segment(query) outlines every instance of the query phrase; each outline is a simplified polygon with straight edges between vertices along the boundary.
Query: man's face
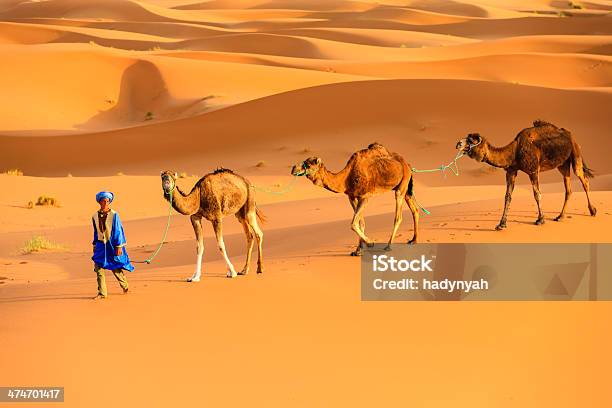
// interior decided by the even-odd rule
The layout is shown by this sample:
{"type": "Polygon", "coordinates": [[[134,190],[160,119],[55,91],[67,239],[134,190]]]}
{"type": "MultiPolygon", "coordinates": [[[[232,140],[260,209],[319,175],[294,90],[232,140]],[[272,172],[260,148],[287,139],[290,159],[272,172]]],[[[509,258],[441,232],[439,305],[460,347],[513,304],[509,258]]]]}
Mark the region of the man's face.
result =
{"type": "Polygon", "coordinates": [[[110,201],[108,198],[104,198],[99,201],[100,207],[100,208],[102,211],[106,211],[109,209],[110,205],[110,201]]]}

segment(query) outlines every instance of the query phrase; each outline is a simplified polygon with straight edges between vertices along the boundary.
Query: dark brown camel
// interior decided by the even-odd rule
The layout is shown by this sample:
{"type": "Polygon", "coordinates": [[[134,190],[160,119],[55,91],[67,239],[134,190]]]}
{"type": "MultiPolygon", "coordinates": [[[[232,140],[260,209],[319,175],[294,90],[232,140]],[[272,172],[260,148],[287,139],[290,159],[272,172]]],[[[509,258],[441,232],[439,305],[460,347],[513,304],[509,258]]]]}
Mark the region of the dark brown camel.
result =
{"type": "Polygon", "coordinates": [[[493,166],[505,169],[507,186],[503,215],[496,229],[500,230],[506,227],[506,221],[516,176],[519,170],[528,174],[532,183],[534,196],[538,207],[538,217],[535,224],[539,225],[544,223],[544,217],[540,205],[539,172],[556,168],[560,171],[564,179],[565,191],[565,198],[561,212],[554,220],[559,221],[564,219],[567,203],[571,194],[570,166],[580,180],[586,193],[589,211],[592,216],[596,216],[596,208],[592,204],[589,197],[589,183],[588,178],[594,177],[593,171],[587,167],[581,153],[580,147],[570,132],[547,122],[535,120],[532,127],[521,130],[514,140],[504,147],[494,147],[483,137],[477,133],[473,133],[458,142],[456,147],[472,158],[480,162],[485,162],[493,166]]]}
{"type": "Polygon", "coordinates": [[[351,157],[344,168],[337,173],[328,172],[319,157],[311,157],[292,167],[292,175],[297,176],[305,176],[313,183],[333,192],[346,194],[354,211],[351,228],[360,237],[356,250],[350,254],[356,256],[361,255],[362,244],[373,246],[374,242],[365,235],[365,222],[363,211],[368,200],[371,196],[388,191],[394,191],[396,205],[393,229],[386,250],[390,249],[397,231],[402,220],[402,206],[405,199],[412,214],[414,222],[414,235],[409,244],[416,243],[417,239],[419,214],[414,197],[414,182],[411,168],[399,154],[390,152],[383,146],[377,143],[372,143],[368,148],[355,152],[351,157]]]}

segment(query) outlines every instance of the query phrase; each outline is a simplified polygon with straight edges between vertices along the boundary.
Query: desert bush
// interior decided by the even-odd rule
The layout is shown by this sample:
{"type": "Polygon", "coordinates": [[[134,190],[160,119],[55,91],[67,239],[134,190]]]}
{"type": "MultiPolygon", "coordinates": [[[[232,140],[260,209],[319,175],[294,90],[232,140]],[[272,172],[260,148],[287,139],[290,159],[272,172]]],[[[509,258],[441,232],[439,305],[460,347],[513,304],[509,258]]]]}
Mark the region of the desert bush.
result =
{"type": "Polygon", "coordinates": [[[262,160],[262,161],[257,162],[255,166],[255,167],[259,168],[264,167],[266,166],[266,162],[262,160]]]}
{"type": "Polygon", "coordinates": [[[23,176],[23,172],[21,170],[17,169],[10,169],[3,173],[7,175],[19,176],[23,176]]]}
{"type": "Polygon", "coordinates": [[[150,111],[145,114],[145,121],[154,119],[154,116],[153,112],[150,111]]]}
{"type": "Polygon", "coordinates": [[[584,6],[581,4],[577,2],[569,1],[569,7],[573,9],[584,9],[584,6]]]}
{"type": "Polygon", "coordinates": [[[59,203],[57,199],[53,197],[46,196],[42,195],[44,196],[39,196],[35,204],[38,206],[51,206],[55,207],[59,206],[59,203]]]}
{"type": "Polygon", "coordinates": [[[21,254],[27,254],[44,250],[54,250],[63,249],[64,246],[53,242],[43,236],[37,235],[26,241],[21,249],[21,254]]]}

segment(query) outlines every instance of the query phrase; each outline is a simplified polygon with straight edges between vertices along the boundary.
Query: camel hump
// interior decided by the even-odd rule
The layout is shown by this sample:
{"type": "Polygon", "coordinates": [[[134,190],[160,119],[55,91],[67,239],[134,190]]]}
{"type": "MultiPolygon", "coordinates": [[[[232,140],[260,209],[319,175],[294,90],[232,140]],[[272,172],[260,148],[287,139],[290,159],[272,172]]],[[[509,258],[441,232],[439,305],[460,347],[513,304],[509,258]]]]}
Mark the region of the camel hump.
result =
{"type": "Polygon", "coordinates": [[[211,173],[214,174],[219,174],[224,173],[235,174],[233,170],[221,167],[216,169],[211,173]]]}
{"type": "Polygon", "coordinates": [[[555,128],[557,128],[558,127],[549,122],[542,120],[538,119],[533,122],[533,126],[536,127],[542,127],[551,126],[555,128]]]}
{"type": "Polygon", "coordinates": [[[376,156],[390,156],[390,152],[381,144],[377,142],[375,142],[370,144],[366,150],[364,150],[366,153],[373,154],[376,156]]]}

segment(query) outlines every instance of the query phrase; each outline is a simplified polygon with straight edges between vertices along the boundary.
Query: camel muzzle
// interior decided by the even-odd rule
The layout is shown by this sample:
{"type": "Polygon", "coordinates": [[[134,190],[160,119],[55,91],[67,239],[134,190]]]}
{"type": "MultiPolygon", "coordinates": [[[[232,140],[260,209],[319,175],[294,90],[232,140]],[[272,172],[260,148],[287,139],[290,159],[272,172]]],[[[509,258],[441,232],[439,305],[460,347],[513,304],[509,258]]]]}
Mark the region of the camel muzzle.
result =
{"type": "Polygon", "coordinates": [[[170,178],[163,178],[162,183],[162,190],[163,188],[165,194],[170,194],[175,188],[175,181],[170,178]]]}
{"type": "Polygon", "coordinates": [[[291,173],[293,176],[297,176],[297,177],[306,175],[307,173],[307,171],[306,164],[303,162],[298,165],[294,165],[292,168],[291,173]]]}

